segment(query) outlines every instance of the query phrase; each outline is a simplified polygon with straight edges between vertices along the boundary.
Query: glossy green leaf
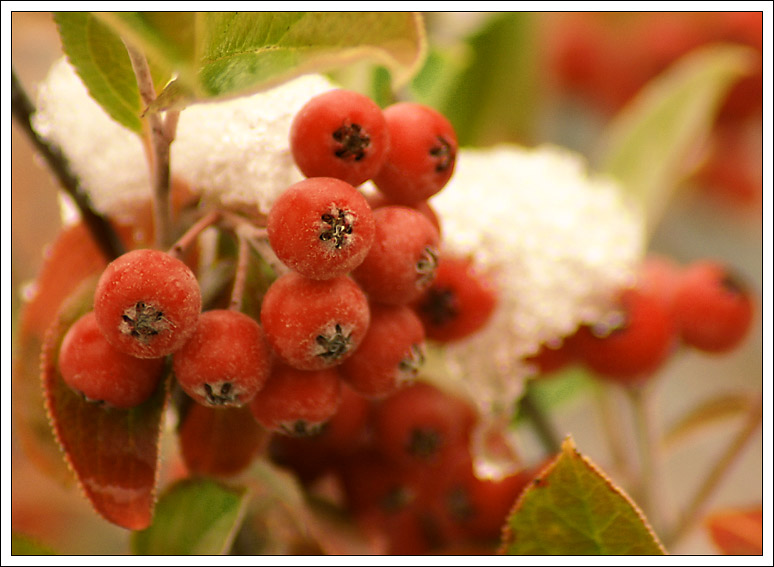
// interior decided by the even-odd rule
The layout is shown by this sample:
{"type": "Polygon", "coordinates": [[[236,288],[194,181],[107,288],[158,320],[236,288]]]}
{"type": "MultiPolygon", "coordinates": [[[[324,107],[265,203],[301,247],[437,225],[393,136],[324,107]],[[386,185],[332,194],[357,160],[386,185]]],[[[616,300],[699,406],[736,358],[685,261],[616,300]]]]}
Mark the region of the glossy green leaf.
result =
{"type": "Polygon", "coordinates": [[[508,141],[528,142],[534,133],[535,119],[538,115],[537,107],[540,103],[539,86],[542,82],[539,73],[538,60],[535,56],[536,15],[525,11],[493,14],[464,43],[431,51],[423,67],[412,82],[412,92],[417,100],[436,108],[444,114],[454,126],[460,145],[487,145],[508,141]]]}
{"type": "Polygon", "coordinates": [[[56,12],[55,16],[64,52],[86,86],[90,94],[107,112],[116,121],[139,134],[142,130],[142,122],[139,115],[142,109],[140,96],[126,48],[120,38],[91,14],[87,12],[56,12]]]}
{"type": "Polygon", "coordinates": [[[90,279],[72,295],[51,327],[44,343],[41,358],[41,375],[46,407],[57,440],[84,493],[98,513],[108,521],[128,529],[143,529],[151,523],[155,499],[162,417],[167,397],[166,381],[162,380],[157,390],[149,400],[134,408],[123,410],[106,407],[86,400],[65,384],[58,370],[58,352],[66,331],[83,314],[91,309],[96,279],[90,279]]]}
{"type": "Polygon", "coordinates": [[[754,54],[749,48],[733,45],[713,45],[692,52],[646,86],[612,123],[606,137],[602,169],[620,181],[625,191],[642,206],[650,231],[657,224],[678,184],[696,168],[716,113],[726,94],[736,81],[751,70],[754,62],[754,54]]]}
{"type": "Polygon", "coordinates": [[[533,482],[522,494],[511,513],[504,531],[502,553],[516,555],[659,555],[665,552],[643,515],[627,495],[587,458],[578,452],[570,438],[563,443],[561,453],[533,482]]]}
{"type": "Polygon", "coordinates": [[[407,81],[421,62],[425,48],[424,28],[419,14],[403,12],[258,12],[144,13],[99,13],[99,19],[144,52],[156,64],[174,73],[177,78],[159,97],[152,110],[182,107],[193,102],[234,97],[253,93],[306,73],[320,72],[361,60],[368,60],[388,67],[398,85],[407,81]]]}
{"type": "Polygon", "coordinates": [[[214,555],[228,553],[243,517],[247,499],[246,490],[227,487],[213,480],[202,478],[191,478],[180,481],[169,488],[158,500],[153,526],[133,534],[132,547],[134,553],[146,555],[214,555]]]}

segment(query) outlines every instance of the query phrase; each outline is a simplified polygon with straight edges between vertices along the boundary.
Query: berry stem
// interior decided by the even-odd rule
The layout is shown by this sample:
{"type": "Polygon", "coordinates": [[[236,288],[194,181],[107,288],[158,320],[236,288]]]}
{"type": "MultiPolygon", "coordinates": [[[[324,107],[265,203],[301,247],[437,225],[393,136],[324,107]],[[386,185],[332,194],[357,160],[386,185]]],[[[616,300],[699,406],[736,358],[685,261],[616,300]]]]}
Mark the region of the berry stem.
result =
{"type": "MultiPolygon", "coordinates": [[[[153,205],[155,228],[155,239],[158,249],[165,249],[169,244],[172,236],[170,169],[170,145],[173,139],[177,121],[177,117],[170,113],[166,123],[157,112],[151,112],[145,115],[149,129],[148,133],[151,150],[151,163],[153,198],[153,205]]],[[[150,105],[155,99],[156,95],[152,77],[148,63],[144,55],[128,43],[124,42],[135,74],[141,99],[146,106],[150,105]]]]}
{"type": "Polygon", "coordinates": [[[96,211],[88,194],[83,187],[80,180],[71,169],[70,165],[58,147],[41,138],[31,125],[31,116],[35,114],[36,109],[21,84],[12,68],[12,114],[18,125],[30,139],[39,153],[56,176],[62,188],[72,199],[79,211],[81,219],[97,245],[109,262],[125,253],[125,248],[116,231],[107,218],[96,211]]]}
{"type": "Polygon", "coordinates": [[[187,230],[171,247],[168,253],[172,256],[180,259],[185,252],[193,243],[202,231],[220,220],[222,215],[220,211],[215,210],[208,213],[202,217],[187,230]]]}
{"type": "Polygon", "coordinates": [[[230,301],[229,309],[236,311],[240,311],[241,309],[247,276],[247,272],[248,268],[250,251],[247,239],[237,231],[238,245],[238,251],[236,271],[230,301]]]}
{"type": "Polygon", "coordinates": [[[597,414],[601,420],[602,431],[608,446],[614,468],[623,479],[630,481],[634,479],[635,475],[631,465],[630,453],[627,449],[629,445],[621,427],[622,418],[619,411],[619,405],[610,397],[614,394],[620,393],[610,388],[608,384],[596,384],[594,389],[597,414]]]}
{"type": "Polygon", "coordinates": [[[736,462],[746,446],[758,431],[761,425],[763,413],[762,392],[758,393],[739,432],[731,440],[724,451],[720,455],[691,500],[682,513],[673,529],[669,531],[664,539],[665,545],[670,546],[676,543],[691,530],[700,519],[704,517],[707,505],[711,497],[731,468],[736,462]]]}
{"type": "Polygon", "coordinates": [[[545,413],[534,398],[534,393],[531,388],[527,387],[520,401],[520,410],[524,416],[528,418],[541,443],[548,454],[558,454],[561,450],[561,442],[555,428],[548,418],[545,413]]]}
{"type": "Polygon", "coordinates": [[[639,495],[639,503],[656,533],[661,533],[664,527],[666,498],[666,485],[663,472],[663,453],[660,449],[660,441],[662,437],[658,428],[658,422],[656,409],[658,405],[654,390],[655,384],[653,380],[638,386],[627,388],[635,421],[635,427],[640,458],[639,495]]]}

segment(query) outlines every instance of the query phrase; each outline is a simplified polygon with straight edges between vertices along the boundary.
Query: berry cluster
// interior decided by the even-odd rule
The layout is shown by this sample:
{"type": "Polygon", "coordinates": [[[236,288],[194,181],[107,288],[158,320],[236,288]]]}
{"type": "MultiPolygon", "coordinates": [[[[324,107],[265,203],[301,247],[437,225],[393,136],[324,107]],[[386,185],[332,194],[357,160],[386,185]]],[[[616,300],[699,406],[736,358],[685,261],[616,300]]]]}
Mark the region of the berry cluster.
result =
{"type": "Polygon", "coordinates": [[[269,452],[274,461],[292,470],[311,490],[324,484],[323,479],[332,479],[340,489],[345,506],[355,517],[360,527],[369,538],[383,542],[387,554],[421,554],[464,545],[472,547],[497,541],[509,509],[520,493],[537,472],[536,468],[527,468],[499,479],[483,479],[475,474],[469,447],[471,432],[476,423],[475,410],[465,401],[442,391],[427,382],[419,380],[380,400],[367,400],[345,385],[341,406],[323,429],[315,436],[303,438],[276,435],[270,440],[269,452]]]}
{"type": "Polygon", "coordinates": [[[703,260],[681,267],[667,258],[652,255],[642,263],[636,285],[621,292],[617,308],[608,321],[581,328],[558,348],[543,347],[539,353],[530,359],[536,366],[540,374],[549,374],[572,362],[581,362],[602,378],[624,383],[638,383],[654,375],[681,344],[713,355],[730,352],[741,344],[751,327],[754,314],[752,295],[748,286],[726,266],[716,261],[703,260]]]}
{"type": "Polygon", "coordinates": [[[94,295],[94,311],[70,328],[61,348],[58,367],[66,383],[89,399],[117,408],[131,408],[145,401],[160,383],[167,356],[178,387],[197,403],[210,408],[247,407],[263,428],[297,437],[315,434],[339,409],[345,389],[365,398],[382,399],[413,381],[425,359],[425,340],[454,341],[473,333],[485,323],[495,306],[495,292],[469,260],[440,254],[440,222],[426,200],[442,189],[452,175],[458,146],[450,123],[433,109],[416,103],[399,103],[382,110],[366,96],[337,89],[311,99],[297,114],[290,129],[290,150],[305,179],[288,187],[276,200],[265,218],[265,227],[227,211],[215,211],[192,226],[169,252],[145,249],[131,251],[106,266],[94,295]],[[204,305],[197,275],[179,258],[205,228],[214,224],[245,242],[245,234],[269,244],[276,277],[258,291],[258,308],[249,314],[240,310],[245,286],[247,254],[240,248],[229,309],[214,300],[204,305]],[[371,180],[379,190],[368,195],[357,186],[371,180]]]}

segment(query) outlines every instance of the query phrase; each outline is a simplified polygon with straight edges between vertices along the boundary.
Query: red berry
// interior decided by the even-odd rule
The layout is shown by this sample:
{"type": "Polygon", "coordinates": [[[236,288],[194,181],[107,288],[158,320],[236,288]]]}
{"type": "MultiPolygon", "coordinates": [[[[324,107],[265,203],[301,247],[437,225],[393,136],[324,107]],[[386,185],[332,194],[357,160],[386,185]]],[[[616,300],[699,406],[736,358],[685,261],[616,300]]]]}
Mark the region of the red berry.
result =
{"type": "Polygon", "coordinates": [[[466,443],[475,420],[475,412],[468,403],[429,384],[422,382],[417,382],[400,390],[384,400],[375,408],[373,421],[375,446],[393,462],[405,465],[428,464],[441,462],[444,455],[454,446],[460,443],[466,443]]]}
{"type": "Polygon", "coordinates": [[[497,301],[496,290],[482,271],[478,270],[469,258],[442,256],[438,264],[435,280],[413,305],[423,323],[428,338],[443,342],[449,342],[459,340],[469,336],[483,327],[488,321],[494,311],[497,301]]]}
{"type": "Polygon", "coordinates": [[[580,328],[571,341],[577,355],[587,366],[601,377],[624,383],[636,383],[648,378],[659,369],[672,352],[675,344],[676,332],[673,320],[660,300],[637,289],[633,288],[624,291],[620,298],[620,320],[610,325],[600,325],[580,328]]]}
{"type": "Polygon", "coordinates": [[[376,235],[371,249],[364,260],[351,274],[373,301],[395,305],[405,304],[417,298],[433,281],[437,264],[439,241],[438,232],[427,218],[415,209],[401,206],[390,206],[376,209],[373,213],[376,224],[376,235]]]}
{"type": "Polygon", "coordinates": [[[116,408],[125,409],[135,407],[148,399],[156,389],[163,375],[164,367],[164,359],[140,359],[121,352],[109,344],[98,327],[93,310],[78,319],[67,332],[60,347],[58,362],[60,373],[63,379],[70,387],[79,392],[88,400],[102,402],[116,408]]]}
{"type": "Polygon", "coordinates": [[[264,385],[271,369],[271,352],[262,330],[256,320],[242,313],[231,310],[213,310],[202,313],[197,330],[184,346],[173,355],[173,368],[177,381],[185,392],[200,404],[213,407],[241,406],[249,402],[264,385]]]}
{"type": "Polygon", "coordinates": [[[406,306],[392,306],[372,304],[370,325],[365,337],[355,353],[342,364],[340,371],[343,377],[352,388],[361,395],[371,398],[383,397],[394,392],[401,386],[415,378],[424,361],[424,332],[421,322],[413,311],[406,306]]]}
{"type": "Polygon", "coordinates": [[[370,179],[379,171],[386,157],[389,145],[389,137],[384,116],[379,106],[368,97],[353,91],[338,89],[319,95],[311,99],[298,113],[291,124],[290,145],[295,162],[306,177],[335,177],[356,186],[370,179]]]}
{"type": "Polygon", "coordinates": [[[683,341],[687,344],[704,351],[715,353],[727,352],[740,344],[750,330],[754,312],[752,298],[747,285],[720,263],[709,261],[698,261],[687,267],[682,276],[675,297],[675,311],[683,341]]]}
{"type": "Polygon", "coordinates": [[[159,250],[140,249],[126,253],[109,264],[99,279],[94,298],[94,310],[99,327],[106,338],[113,346],[126,353],[139,358],[158,358],[178,350],[194,332],[200,315],[202,302],[200,289],[194,274],[183,262],[159,250]]]}
{"type": "Polygon", "coordinates": [[[373,180],[379,190],[394,202],[405,205],[410,205],[427,199],[441,190],[451,178],[454,169],[458,147],[456,135],[450,122],[439,112],[422,104],[410,102],[400,102],[387,107],[384,112],[390,139],[390,147],[385,163],[373,180]]]}
{"type": "Polygon", "coordinates": [[[336,413],[341,401],[341,380],[335,369],[327,369],[311,371],[305,371],[277,363],[264,387],[254,398],[249,406],[256,420],[266,429],[280,433],[296,436],[306,436],[316,434],[324,424],[336,413]]]}
{"type": "Polygon", "coordinates": [[[668,257],[650,254],[639,267],[636,287],[646,294],[658,299],[664,306],[670,316],[674,317],[674,300],[681,277],[682,269],[678,264],[668,257]]]}
{"type": "Polygon", "coordinates": [[[350,184],[334,178],[319,177],[304,180],[289,187],[277,200],[270,210],[267,221],[267,230],[270,243],[278,258],[289,267],[312,279],[328,279],[348,273],[363,261],[374,240],[375,226],[371,210],[365,198],[350,184]]]}
{"type": "Polygon", "coordinates": [[[261,307],[261,322],[267,338],[275,353],[289,365],[304,370],[318,370],[340,364],[355,351],[362,341],[368,328],[370,315],[367,298],[355,282],[346,275],[323,281],[308,279],[295,272],[288,272],[273,282],[263,299],[261,307]]]}
{"type": "Polygon", "coordinates": [[[536,377],[542,377],[550,375],[566,367],[575,361],[575,354],[573,348],[565,341],[560,345],[556,346],[546,343],[542,344],[540,350],[535,354],[525,359],[525,361],[535,366],[537,372],[536,377]]]}
{"type": "MultiPolygon", "coordinates": [[[[414,208],[426,216],[431,222],[441,236],[441,222],[437,214],[429,202],[425,200],[410,205],[410,208],[414,208]]],[[[365,195],[368,202],[372,210],[388,206],[394,206],[399,204],[390,200],[383,194],[379,192],[375,192],[365,195]]]]}

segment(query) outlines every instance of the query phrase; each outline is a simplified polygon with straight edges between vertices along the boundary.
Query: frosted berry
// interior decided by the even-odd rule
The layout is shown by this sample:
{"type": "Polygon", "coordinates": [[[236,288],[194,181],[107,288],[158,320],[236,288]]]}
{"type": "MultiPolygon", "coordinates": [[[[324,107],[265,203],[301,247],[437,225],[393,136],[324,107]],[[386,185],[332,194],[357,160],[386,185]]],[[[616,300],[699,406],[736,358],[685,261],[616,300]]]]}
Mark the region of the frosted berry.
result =
{"type": "Polygon", "coordinates": [[[362,396],[377,398],[386,396],[416,378],[418,372],[424,362],[424,332],[421,322],[413,311],[408,306],[393,306],[374,304],[371,307],[371,319],[368,331],[363,341],[355,353],[342,364],[339,370],[349,386],[362,396]]]}
{"type": "Polygon", "coordinates": [[[497,301],[497,295],[493,284],[484,273],[476,268],[470,259],[446,255],[440,258],[436,271],[435,280],[413,305],[423,323],[428,338],[443,342],[449,342],[459,340],[469,336],[479,330],[488,322],[494,311],[497,301]]]}
{"type": "Polygon", "coordinates": [[[288,365],[304,370],[317,370],[339,365],[356,350],[365,336],[370,320],[370,313],[366,296],[354,281],[346,275],[323,281],[306,278],[296,272],[288,272],[273,282],[263,299],[261,307],[261,323],[267,338],[275,353],[288,365]]]}
{"type": "Polygon", "coordinates": [[[280,260],[289,267],[312,279],[328,279],[348,273],[363,261],[373,242],[375,233],[375,225],[371,210],[365,198],[350,184],[334,178],[320,177],[306,179],[291,186],[282,193],[270,210],[267,221],[267,230],[270,244],[280,260]]]}
{"type": "Polygon", "coordinates": [[[250,404],[250,408],[256,420],[266,429],[291,436],[307,436],[317,434],[320,429],[336,412],[341,402],[341,379],[335,369],[327,369],[308,371],[296,369],[278,362],[274,368],[264,388],[258,393],[250,404]]]}
{"type": "Polygon", "coordinates": [[[394,462],[406,465],[439,463],[453,446],[467,441],[475,419],[475,412],[465,401],[440,390],[436,387],[424,382],[417,382],[400,390],[384,400],[375,408],[373,421],[375,445],[380,451],[394,462]]]}
{"type": "Polygon", "coordinates": [[[164,373],[164,359],[140,359],[121,352],[108,343],[98,326],[93,312],[89,312],[76,321],[66,333],[60,348],[58,361],[59,371],[66,384],[84,396],[87,400],[104,403],[115,408],[125,409],[135,407],[148,399],[156,389],[164,373]]]}
{"type": "Polygon", "coordinates": [[[201,292],[195,275],[183,262],[161,251],[148,249],[140,249],[126,253],[109,264],[99,279],[94,298],[94,310],[99,327],[107,339],[113,346],[126,353],[139,358],[158,358],[179,350],[196,329],[202,306],[201,292]]]}
{"type": "Polygon", "coordinates": [[[674,308],[683,342],[705,352],[720,353],[730,351],[741,343],[750,330],[754,312],[752,298],[748,287],[739,277],[733,274],[726,266],[714,261],[699,261],[688,266],[682,275],[675,296],[674,308]]]}
{"type": "Polygon", "coordinates": [[[356,186],[372,178],[380,169],[385,159],[389,145],[389,137],[384,116],[380,107],[368,97],[353,91],[338,89],[314,97],[297,113],[291,125],[290,136],[290,147],[296,164],[306,177],[335,177],[356,186]]]}
{"type": "Polygon", "coordinates": [[[373,210],[373,215],[376,222],[376,235],[371,249],[361,264],[352,272],[352,276],[373,301],[395,305],[406,304],[417,298],[423,291],[429,287],[435,278],[439,252],[439,235],[432,223],[421,213],[414,209],[402,206],[389,206],[373,210]]]}
{"type": "Polygon", "coordinates": [[[385,163],[373,180],[379,190],[394,202],[405,205],[410,205],[427,199],[441,190],[450,179],[454,170],[458,145],[456,135],[450,122],[439,112],[427,106],[412,102],[400,102],[387,107],[384,112],[390,139],[390,147],[385,163]]]}
{"type": "Polygon", "coordinates": [[[676,336],[676,329],[673,321],[661,300],[637,289],[626,289],[621,295],[616,320],[600,325],[581,327],[573,337],[571,343],[578,357],[600,377],[623,383],[638,383],[648,378],[662,366],[674,349],[676,336]]]}
{"type": "Polygon", "coordinates": [[[249,402],[264,385],[271,369],[271,352],[258,322],[243,313],[231,310],[212,310],[202,313],[196,331],[183,347],[173,355],[173,368],[177,381],[185,392],[200,404],[213,407],[241,406],[249,402]]]}

